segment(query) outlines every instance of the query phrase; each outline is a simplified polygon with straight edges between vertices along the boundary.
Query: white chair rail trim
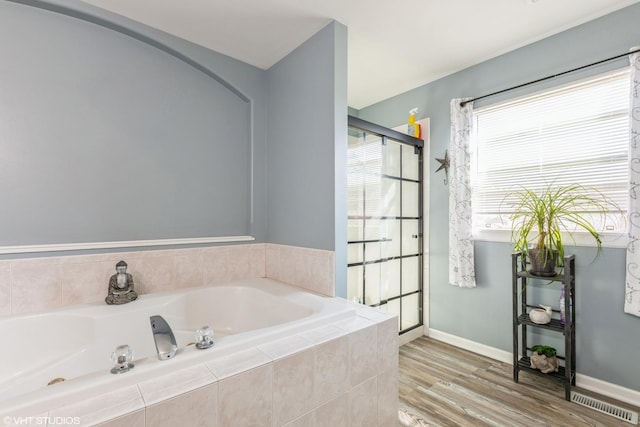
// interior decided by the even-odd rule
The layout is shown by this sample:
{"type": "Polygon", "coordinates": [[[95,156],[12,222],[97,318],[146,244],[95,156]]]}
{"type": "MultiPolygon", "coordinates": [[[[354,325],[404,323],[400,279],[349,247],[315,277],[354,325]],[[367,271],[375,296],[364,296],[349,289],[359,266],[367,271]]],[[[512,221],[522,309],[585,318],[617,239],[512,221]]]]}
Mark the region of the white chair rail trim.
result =
{"type": "Polygon", "coordinates": [[[224,236],[220,237],[186,238],[146,240],[120,241],[96,242],[78,243],[48,244],[8,246],[0,246],[0,255],[7,254],[35,253],[46,252],[73,251],[83,250],[102,249],[125,248],[159,246],[189,245],[194,244],[220,243],[237,242],[254,241],[256,237],[250,236],[224,236]]]}

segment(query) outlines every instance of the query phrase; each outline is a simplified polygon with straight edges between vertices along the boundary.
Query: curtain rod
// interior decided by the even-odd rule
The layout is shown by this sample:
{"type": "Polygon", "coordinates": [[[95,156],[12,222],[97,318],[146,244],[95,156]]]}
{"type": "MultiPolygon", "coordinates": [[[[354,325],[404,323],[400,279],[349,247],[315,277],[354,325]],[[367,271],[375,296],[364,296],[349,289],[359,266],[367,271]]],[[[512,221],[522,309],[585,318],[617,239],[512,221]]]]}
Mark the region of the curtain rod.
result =
{"type": "Polygon", "coordinates": [[[577,71],[597,65],[640,52],[640,48],[636,48],[626,53],[621,54],[605,59],[556,74],[545,77],[521,84],[505,89],[471,99],[460,103],[460,107],[464,107],[468,103],[503,93],[517,89],[561,76],[577,71]]]}

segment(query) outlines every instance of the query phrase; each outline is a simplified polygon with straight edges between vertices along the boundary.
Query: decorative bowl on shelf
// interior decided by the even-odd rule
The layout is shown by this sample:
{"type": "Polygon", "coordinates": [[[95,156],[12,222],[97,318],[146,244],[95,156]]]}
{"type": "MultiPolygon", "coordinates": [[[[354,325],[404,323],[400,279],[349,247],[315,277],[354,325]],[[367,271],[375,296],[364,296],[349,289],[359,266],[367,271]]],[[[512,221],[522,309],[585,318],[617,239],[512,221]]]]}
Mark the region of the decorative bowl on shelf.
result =
{"type": "Polygon", "coordinates": [[[552,312],[552,308],[549,306],[540,305],[541,308],[535,308],[529,313],[529,317],[532,322],[538,324],[546,324],[550,323],[551,319],[552,312]]]}

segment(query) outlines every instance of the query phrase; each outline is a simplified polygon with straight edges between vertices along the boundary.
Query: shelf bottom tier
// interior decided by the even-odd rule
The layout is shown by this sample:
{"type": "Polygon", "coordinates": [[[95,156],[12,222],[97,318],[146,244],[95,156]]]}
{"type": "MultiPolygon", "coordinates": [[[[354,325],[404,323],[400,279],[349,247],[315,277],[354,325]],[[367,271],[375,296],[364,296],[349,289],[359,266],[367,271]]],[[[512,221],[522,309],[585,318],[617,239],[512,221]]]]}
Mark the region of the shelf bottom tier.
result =
{"type": "Polygon", "coordinates": [[[544,373],[537,369],[531,368],[530,357],[521,357],[518,362],[518,369],[524,371],[531,372],[543,376],[552,378],[558,381],[565,382],[572,382],[575,373],[571,373],[570,378],[567,378],[566,373],[565,367],[559,365],[558,372],[544,373]]]}

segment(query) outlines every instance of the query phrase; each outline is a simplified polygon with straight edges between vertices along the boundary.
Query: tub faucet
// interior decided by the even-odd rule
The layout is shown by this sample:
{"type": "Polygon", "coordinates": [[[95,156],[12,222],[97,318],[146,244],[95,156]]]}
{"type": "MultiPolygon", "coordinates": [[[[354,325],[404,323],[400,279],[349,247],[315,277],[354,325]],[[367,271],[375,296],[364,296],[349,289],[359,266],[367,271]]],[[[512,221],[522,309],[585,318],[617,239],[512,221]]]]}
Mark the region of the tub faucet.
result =
{"type": "Polygon", "coordinates": [[[150,316],[151,327],[157,351],[157,356],[159,360],[166,360],[174,357],[177,349],[177,345],[174,334],[165,319],[158,315],[150,316]]]}

